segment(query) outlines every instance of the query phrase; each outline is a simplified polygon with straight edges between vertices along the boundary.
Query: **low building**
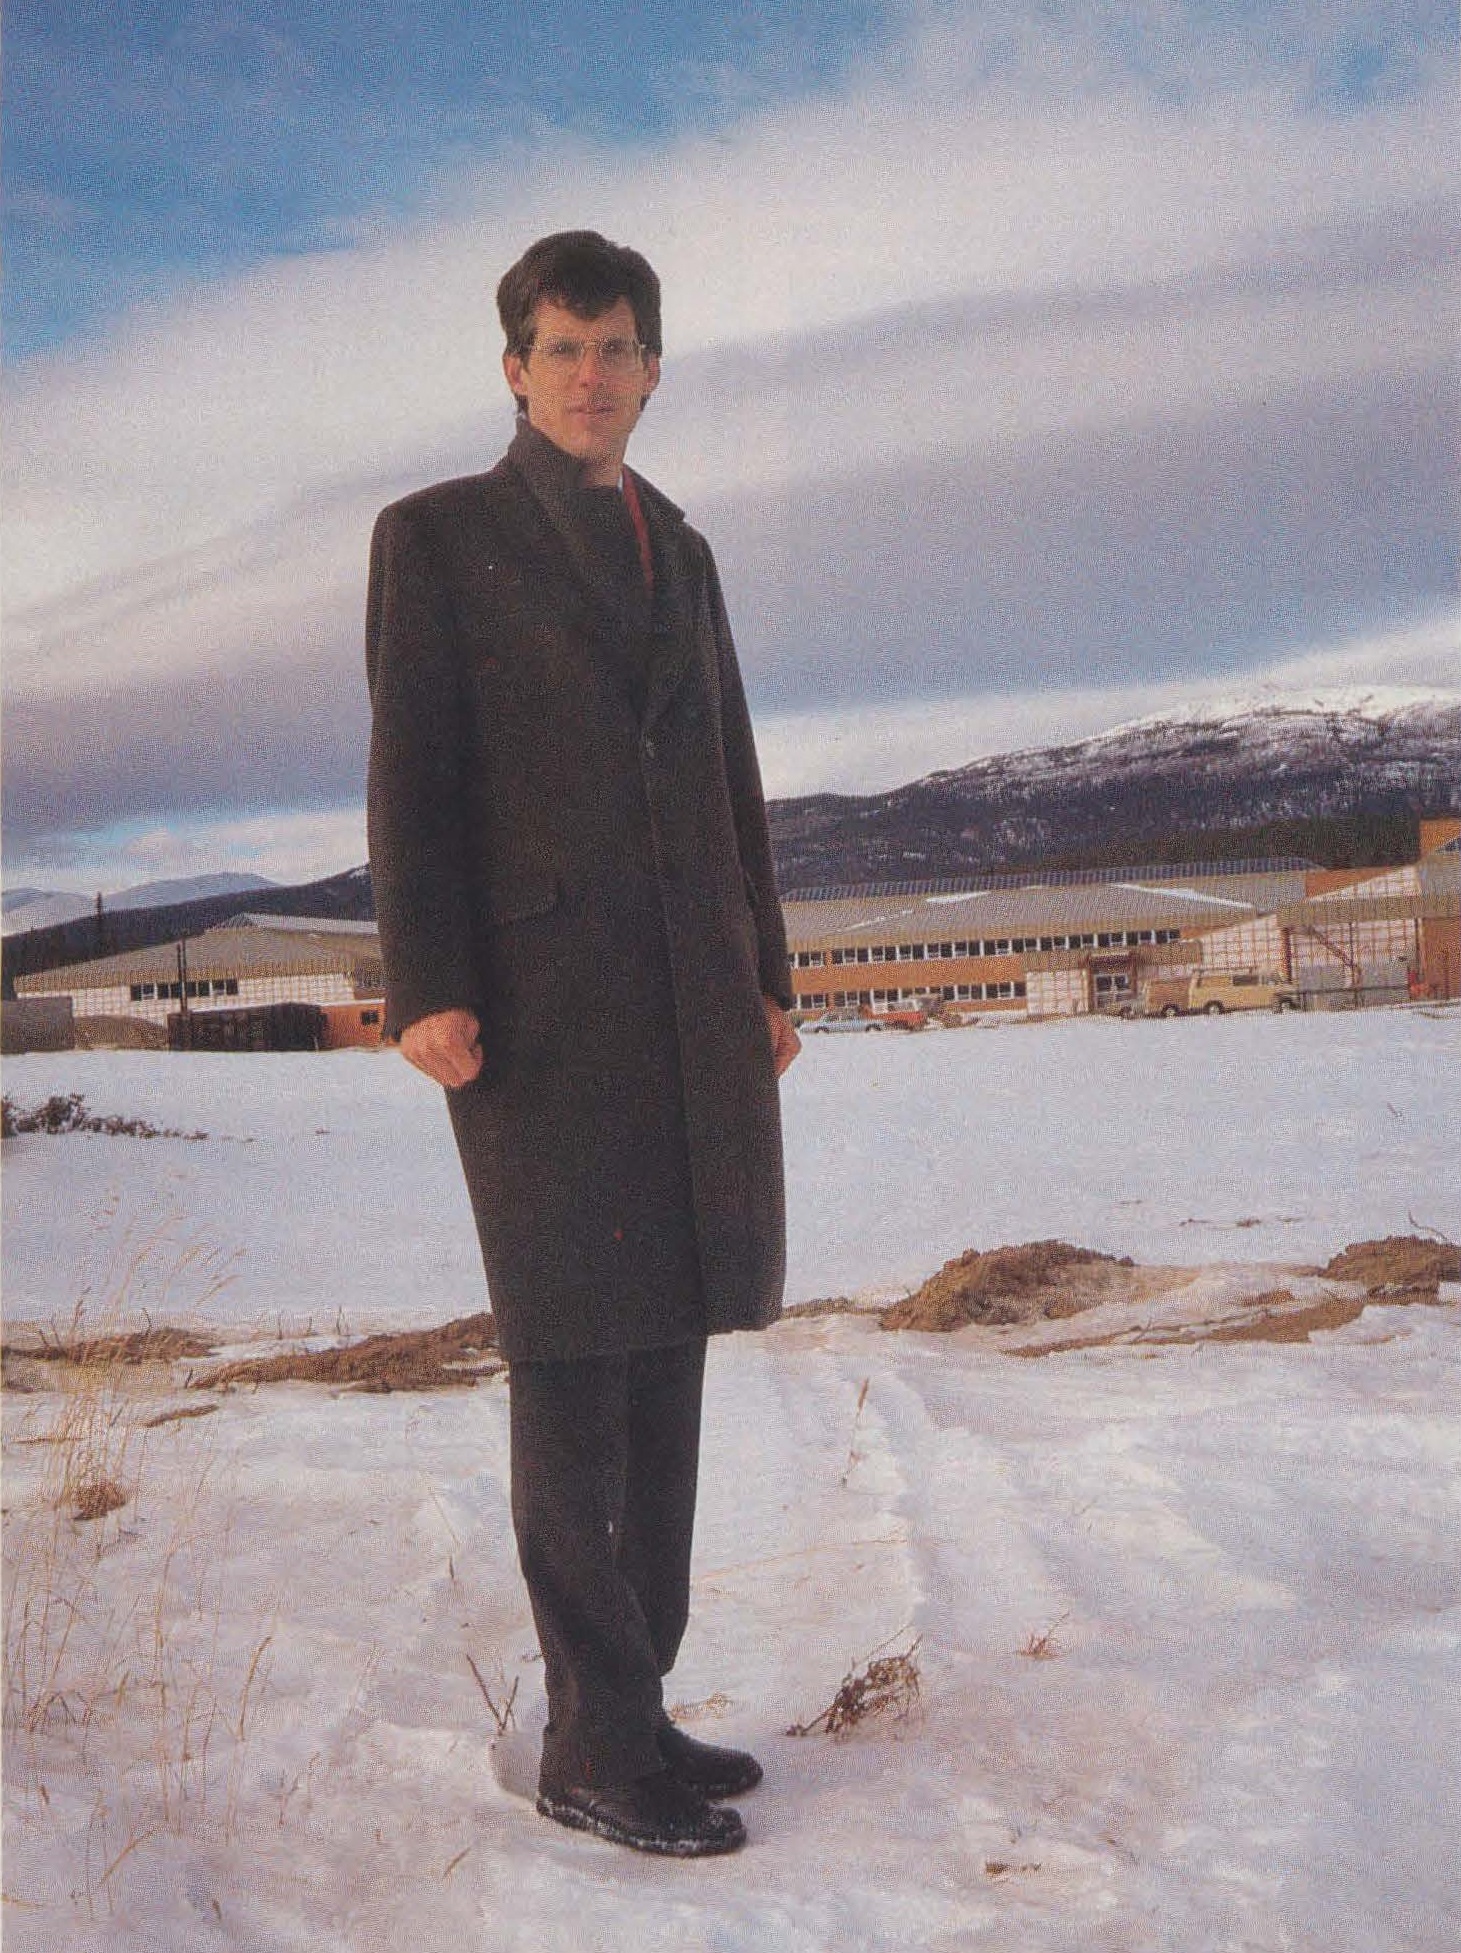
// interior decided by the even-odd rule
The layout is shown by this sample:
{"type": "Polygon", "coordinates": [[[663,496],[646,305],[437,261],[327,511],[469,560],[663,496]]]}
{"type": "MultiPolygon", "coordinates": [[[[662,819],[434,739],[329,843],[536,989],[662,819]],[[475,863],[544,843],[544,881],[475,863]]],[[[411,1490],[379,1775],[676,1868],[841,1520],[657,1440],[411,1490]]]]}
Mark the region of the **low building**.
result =
{"type": "Polygon", "coordinates": [[[1006,875],[961,888],[939,883],[795,895],[785,903],[798,1010],[858,1006],[877,1014],[917,1007],[1036,1016],[1069,1015],[1122,1006],[1149,973],[1197,966],[1193,939],[1216,919],[1251,921],[1268,905],[1303,895],[1303,864],[1252,864],[1224,876],[1188,868],[1069,872],[1028,884],[1006,875]]]}
{"type": "Polygon", "coordinates": [[[1045,1017],[1132,1009],[1150,978],[1191,976],[1202,970],[1257,972],[1291,981],[1311,1005],[1341,992],[1351,1004],[1461,994],[1461,945],[1457,938],[1457,825],[1434,823],[1422,835],[1432,850],[1407,868],[1330,871],[1293,861],[1071,872],[1024,884],[1007,875],[959,886],[917,883],[793,894],[785,904],[798,1012],[854,1007],[877,1015],[918,1008],[949,1013],[1045,1017]]]}
{"type": "Polygon", "coordinates": [[[383,973],[376,924],[247,914],[189,939],[19,977],[16,992],[21,999],[68,998],[75,1019],[141,1019],[163,1027],[174,1014],[257,1010],[279,1005],[311,1005],[325,1013],[324,1046],[378,1042],[382,1017],[383,973]]]}

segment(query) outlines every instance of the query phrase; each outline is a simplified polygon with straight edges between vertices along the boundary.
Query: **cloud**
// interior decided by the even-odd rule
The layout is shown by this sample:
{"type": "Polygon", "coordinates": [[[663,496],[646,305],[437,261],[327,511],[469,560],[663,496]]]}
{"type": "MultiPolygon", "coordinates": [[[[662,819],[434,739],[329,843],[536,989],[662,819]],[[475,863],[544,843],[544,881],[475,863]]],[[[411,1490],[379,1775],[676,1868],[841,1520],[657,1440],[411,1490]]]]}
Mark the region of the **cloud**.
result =
{"type": "MultiPolygon", "coordinates": [[[[1152,712],[1229,696],[1233,682],[1223,678],[988,692],[941,698],[859,703],[757,714],[757,737],[767,794],[783,798],[821,792],[875,793],[988,754],[1073,741],[1152,712]]],[[[120,889],[141,880],[232,869],[260,873],[284,883],[317,879],[365,859],[364,812],[358,798],[342,808],[281,807],[238,819],[210,814],[207,773],[200,777],[197,809],[155,827],[122,818],[100,828],[43,833],[25,852],[26,873],[45,887],[86,892],[120,889]]],[[[1461,610],[1409,630],[1315,645],[1244,674],[1243,692],[1255,698],[1353,686],[1454,690],[1461,665],[1461,610]]]]}
{"type": "Polygon", "coordinates": [[[457,184],[451,216],[410,233],[280,263],[133,313],[97,344],[33,361],[12,383],[7,418],[7,845],[35,851],[130,820],[169,826],[344,806],[358,795],[365,720],[359,645],[366,537],[376,507],[422,481],[491,464],[511,429],[489,296],[498,272],[533,234],[584,220],[643,245],[665,277],[670,358],[635,457],[711,534],[721,557],[757,709],[770,727],[817,709],[843,730],[819,747],[820,785],[838,785],[852,718],[913,727],[928,701],[1090,696],[1274,667],[1303,645],[1407,627],[1446,608],[1456,572],[1446,510],[1453,408],[1444,263],[1452,246],[1450,101],[1439,91],[1337,117],[1303,113],[1273,88],[1161,107],[1132,87],[1057,106],[1007,92],[976,115],[951,83],[925,84],[905,66],[839,98],[775,107],[726,132],[619,150],[565,140],[513,150],[457,184]]]}
{"type": "MultiPolygon", "coordinates": [[[[768,792],[780,798],[821,792],[874,793],[988,755],[1074,741],[1146,714],[1232,695],[1235,686],[1227,674],[1217,677],[1103,685],[1074,684],[1056,689],[995,691],[947,698],[769,713],[758,718],[757,741],[768,792]]],[[[1241,693],[1257,697],[1356,686],[1456,690],[1461,672],[1461,608],[1403,632],[1310,645],[1300,653],[1250,668],[1243,676],[1241,693]]]]}
{"type": "Polygon", "coordinates": [[[57,892],[114,893],[142,882],[233,871],[255,873],[282,884],[294,885],[322,878],[366,861],[365,811],[359,806],[334,810],[287,810],[260,814],[241,820],[205,819],[185,825],[124,823],[115,827],[48,837],[30,857],[46,888],[57,892]]]}

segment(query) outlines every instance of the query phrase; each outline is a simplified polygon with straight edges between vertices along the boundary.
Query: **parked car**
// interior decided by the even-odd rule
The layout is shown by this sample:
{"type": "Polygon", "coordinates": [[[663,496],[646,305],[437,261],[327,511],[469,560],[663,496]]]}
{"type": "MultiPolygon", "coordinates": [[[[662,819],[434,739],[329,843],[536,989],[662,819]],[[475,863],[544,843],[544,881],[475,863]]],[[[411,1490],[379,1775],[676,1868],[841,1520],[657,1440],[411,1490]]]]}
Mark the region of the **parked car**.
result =
{"type": "Polygon", "coordinates": [[[849,1033],[879,1031],[884,1027],[880,1021],[852,1009],[840,1008],[828,1010],[801,1024],[799,1028],[802,1034],[825,1032],[832,1033],[849,1033]]]}

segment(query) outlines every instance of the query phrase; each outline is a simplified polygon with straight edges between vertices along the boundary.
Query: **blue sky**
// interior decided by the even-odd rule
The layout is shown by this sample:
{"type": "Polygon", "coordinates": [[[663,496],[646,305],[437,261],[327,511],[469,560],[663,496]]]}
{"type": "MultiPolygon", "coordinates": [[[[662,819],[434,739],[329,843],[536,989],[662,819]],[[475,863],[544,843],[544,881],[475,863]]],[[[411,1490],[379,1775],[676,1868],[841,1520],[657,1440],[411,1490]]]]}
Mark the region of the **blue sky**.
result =
{"type": "Polygon", "coordinates": [[[568,129],[613,141],[652,138],[686,126],[723,127],[746,101],[791,97],[827,84],[878,47],[881,9],[854,6],[674,4],[522,5],[516,0],[407,0],[407,4],[169,4],[108,0],[20,0],[8,7],[5,129],[7,342],[12,359],[61,342],[129,304],[278,255],[334,249],[429,208],[452,172],[568,129]]]}
{"type": "Polygon", "coordinates": [[[364,717],[359,644],[365,544],[374,510],[412,485],[492,464],[511,430],[490,296],[499,272],[541,231],[586,222],[646,249],[666,280],[667,369],[633,454],[710,535],[722,563],[772,790],[869,789],[1005,747],[1077,736],[1152,707],[1220,689],[1457,683],[1454,330],[1456,23],[1450,7],[1152,0],[892,0],[886,7],[352,4],[11,4],[5,39],[6,633],[5,880],[87,888],[222,866],[300,877],[358,861],[364,717]]]}

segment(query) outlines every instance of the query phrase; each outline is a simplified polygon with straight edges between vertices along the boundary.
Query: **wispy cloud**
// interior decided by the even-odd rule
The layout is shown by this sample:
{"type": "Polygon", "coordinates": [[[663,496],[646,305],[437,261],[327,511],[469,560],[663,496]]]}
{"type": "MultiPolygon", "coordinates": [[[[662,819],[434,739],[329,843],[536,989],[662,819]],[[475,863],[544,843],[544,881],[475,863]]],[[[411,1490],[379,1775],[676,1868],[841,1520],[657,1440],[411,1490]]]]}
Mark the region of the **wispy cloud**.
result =
{"type": "MultiPolygon", "coordinates": [[[[967,723],[1072,725],[1091,699],[1279,668],[1311,647],[1401,641],[1453,603],[1451,325],[1443,267],[1454,244],[1452,100],[1413,51],[1396,100],[1351,99],[1342,116],[1304,106],[1312,74],[1242,89],[1232,79],[1178,102],[1156,76],[1064,91],[1050,42],[1023,38],[1001,72],[985,45],[977,114],[937,14],[924,17],[895,59],[837,96],[770,108],[733,127],[625,149],[560,138],[500,153],[491,172],[459,174],[441,221],[257,270],[132,315],[87,349],[34,361],[12,382],[6,494],[9,618],[6,808],[9,845],[36,852],[128,820],[167,824],[344,806],[358,794],[365,719],[358,644],[366,534],[377,506],[420,481],[490,465],[511,428],[490,298],[497,274],[533,234],[586,221],[646,248],[665,278],[670,359],[635,456],[709,531],[723,561],[753,692],[781,788],[868,784],[870,725],[909,773],[971,755],[945,751],[957,700],[967,723]],[[795,766],[777,728],[797,725],[795,766]]],[[[1149,18],[1102,12],[1105,33],[1149,18]]]]}

